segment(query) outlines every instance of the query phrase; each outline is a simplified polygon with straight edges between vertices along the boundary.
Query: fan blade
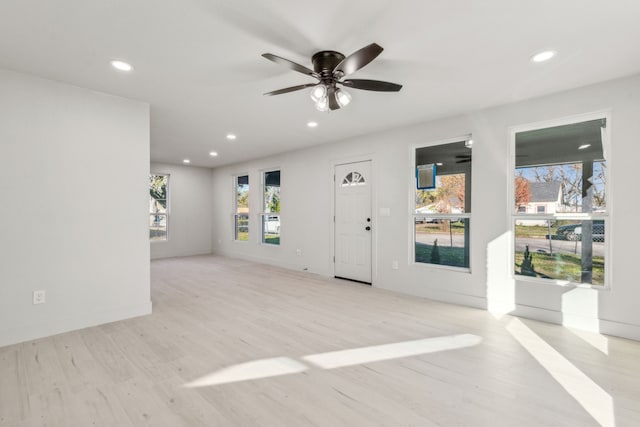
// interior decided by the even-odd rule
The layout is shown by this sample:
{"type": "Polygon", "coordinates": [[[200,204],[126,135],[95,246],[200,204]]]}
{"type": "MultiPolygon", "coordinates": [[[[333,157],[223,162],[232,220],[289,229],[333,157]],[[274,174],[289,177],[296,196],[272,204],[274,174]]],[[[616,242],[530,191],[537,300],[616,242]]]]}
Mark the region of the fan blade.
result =
{"type": "Polygon", "coordinates": [[[341,82],[337,82],[342,84],[347,87],[364,90],[375,91],[381,91],[396,92],[401,90],[402,86],[398,84],[387,82],[374,80],[360,79],[348,79],[341,82]]]}
{"type": "Polygon", "coordinates": [[[296,63],[286,59],[269,53],[266,53],[262,55],[265,58],[281,65],[283,65],[295,71],[314,77],[318,78],[318,74],[308,68],[296,63]]]}
{"type": "Polygon", "coordinates": [[[281,89],[270,92],[263,94],[270,96],[282,94],[299,90],[318,85],[315,83],[310,83],[308,84],[299,85],[295,86],[281,89]]]}
{"type": "Polygon", "coordinates": [[[329,109],[332,110],[336,110],[340,108],[340,106],[337,100],[336,93],[335,89],[331,90],[330,90],[328,94],[327,94],[329,102],[329,109]]]}
{"type": "Polygon", "coordinates": [[[334,68],[334,73],[340,73],[342,77],[348,75],[362,68],[368,64],[380,54],[383,50],[383,48],[375,43],[373,43],[355,52],[344,59],[334,68]]]}

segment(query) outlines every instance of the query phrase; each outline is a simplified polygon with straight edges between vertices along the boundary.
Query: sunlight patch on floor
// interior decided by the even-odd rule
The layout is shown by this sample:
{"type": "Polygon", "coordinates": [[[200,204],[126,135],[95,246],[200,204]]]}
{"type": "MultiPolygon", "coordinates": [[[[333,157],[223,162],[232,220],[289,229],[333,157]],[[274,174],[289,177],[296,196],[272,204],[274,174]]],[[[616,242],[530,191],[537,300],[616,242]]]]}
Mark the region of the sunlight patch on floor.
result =
{"type": "Polygon", "coordinates": [[[202,377],[184,385],[184,387],[191,388],[196,388],[264,378],[299,373],[308,369],[307,366],[295,360],[285,357],[256,360],[231,366],[202,377]]]}
{"type": "MultiPolygon", "coordinates": [[[[314,366],[324,369],[333,369],[337,368],[419,355],[474,346],[482,342],[482,337],[470,334],[456,335],[424,339],[345,350],[315,354],[302,357],[301,359],[314,366]]],[[[183,385],[188,388],[197,388],[292,374],[304,372],[311,367],[299,361],[286,357],[277,357],[246,362],[227,367],[199,378],[183,385]]]]}
{"type": "Polygon", "coordinates": [[[324,369],[331,369],[405,357],[414,356],[441,351],[450,350],[478,345],[483,340],[479,336],[468,334],[461,335],[457,335],[402,342],[354,349],[337,351],[306,356],[302,359],[314,365],[324,369]]]}
{"type": "Polygon", "coordinates": [[[506,329],[574,399],[603,427],[615,427],[615,422],[613,400],[611,396],[580,370],[518,319],[512,319],[506,329]]]}

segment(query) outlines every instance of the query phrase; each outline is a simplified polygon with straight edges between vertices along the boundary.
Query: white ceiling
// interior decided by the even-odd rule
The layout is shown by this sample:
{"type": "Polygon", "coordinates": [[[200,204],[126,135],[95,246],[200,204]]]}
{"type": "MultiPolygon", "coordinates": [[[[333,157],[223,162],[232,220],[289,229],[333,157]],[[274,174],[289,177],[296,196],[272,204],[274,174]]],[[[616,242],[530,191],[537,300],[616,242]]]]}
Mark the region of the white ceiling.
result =
{"type": "Polygon", "coordinates": [[[437,118],[546,94],[640,72],[640,0],[407,0],[325,1],[263,0],[1,0],[0,5],[0,67],[32,74],[151,103],[151,160],[178,164],[190,157],[193,165],[213,167],[437,118]],[[310,56],[318,50],[337,50],[347,55],[374,41],[386,49],[376,60],[350,77],[384,80],[405,85],[399,94],[351,90],[354,99],[348,107],[329,113],[316,112],[307,90],[271,97],[261,95],[266,92],[315,80],[263,59],[260,54],[270,52],[311,68],[310,56]],[[547,48],[559,51],[557,58],[545,64],[531,64],[530,55],[547,48]],[[136,69],[128,74],[114,71],[108,63],[113,58],[129,61],[136,69]],[[232,131],[239,139],[230,143],[224,136],[232,131]],[[305,125],[312,119],[320,124],[313,130],[305,125]],[[212,149],[221,154],[215,159],[208,155],[212,149]]]}

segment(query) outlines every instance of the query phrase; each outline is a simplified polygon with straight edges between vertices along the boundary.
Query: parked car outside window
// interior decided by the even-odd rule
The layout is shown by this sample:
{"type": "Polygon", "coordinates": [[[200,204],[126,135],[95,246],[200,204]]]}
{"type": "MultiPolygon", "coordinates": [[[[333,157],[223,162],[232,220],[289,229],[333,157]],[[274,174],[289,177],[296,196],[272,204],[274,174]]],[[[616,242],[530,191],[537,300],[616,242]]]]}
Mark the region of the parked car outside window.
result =
{"type": "MultiPolygon", "coordinates": [[[[578,241],[582,239],[582,223],[578,222],[561,226],[556,229],[555,239],[562,240],[578,241]]],[[[604,220],[593,220],[592,237],[592,241],[603,242],[605,237],[605,231],[604,220]]]]}

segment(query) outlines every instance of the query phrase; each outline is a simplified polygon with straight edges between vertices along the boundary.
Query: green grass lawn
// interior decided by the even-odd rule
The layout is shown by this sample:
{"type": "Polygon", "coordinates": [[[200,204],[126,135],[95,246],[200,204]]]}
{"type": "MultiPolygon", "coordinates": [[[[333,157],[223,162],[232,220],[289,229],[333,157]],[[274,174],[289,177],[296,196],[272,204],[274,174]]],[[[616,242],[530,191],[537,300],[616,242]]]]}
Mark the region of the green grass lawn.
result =
{"type": "Polygon", "coordinates": [[[556,234],[557,228],[563,225],[572,224],[578,222],[580,222],[576,220],[557,220],[549,229],[547,226],[529,225],[531,226],[523,225],[515,225],[515,233],[516,237],[528,238],[544,238],[546,239],[549,234],[554,235],[556,234]]]}
{"type": "MultiPolygon", "coordinates": [[[[532,260],[536,274],[536,277],[570,281],[576,283],[581,283],[581,256],[573,254],[564,254],[556,253],[551,255],[542,253],[532,253],[532,260]]],[[[468,267],[464,261],[464,249],[459,247],[438,246],[440,257],[439,265],[445,265],[459,267],[468,267]]],[[[415,261],[417,262],[433,264],[431,256],[433,249],[433,245],[419,243],[415,243],[415,261]]],[[[604,257],[593,256],[592,285],[604,285],[604,257]]],[[[515,270],[516,274],[520,274],[520,266],[523,260],[523,252],[515,252],[515,270]]]]}
{"type": "Polygon", "coordinates": [[[532,226],[516,225],[515,230],[515,236],[524,238],[528,237],[533,238],[547,238],[548,233],[555,234],[556,230],[555,226],[551,227],[550,232],[548,226],[532,226]]]}
{"type": "MultiPolygon", "coordinates": [[[[264,243],[268,244],[279,245],[280,243],[280,236],[278,235],[266,235],[265,237],[265,241],[264,243]]],[[[248,241],[249,239],[249,233],[247,232],[238,232],[237,236],[237,240],[240,241],[248,241]]]]}
{"type": "MultiPolygon", "coordinates": [[[[547,226],[537,226],[515,225],[515,234],[517,237],[528,238],[541,238],[546,239],[549,234],[554,235],[556,232],[557,226],[566,223],[570,223],[573,221],[557,221],[557,223],[549,229],[547,226]]],[[[445,220],[441,223],[419,223],[415,225],[416,232],[420,233],[449,232],[449,225],[445,220]]],[[[451,232],[454,234],[464,234],[464,223],[458,222],[451,223],[451,232]]]]}
{"type": "MultiPolygon", "coordinates": [[[[531,252],[536,277],[564,280],[568,280],[575,283],[581,283],[581,257],[573,254],[563,254],[555,253],[550,255],[541,253],[531,252]]],[[[592,285],[604,285],[604,257],[593,256],[592,285]]],[[[515,252],[515,270],[516,274],[520,274],[520,266],[523,260],[523,252],[515,252]]]]}
{"type": "Polygon", "coordinates": [[[278,235],[268,235],[266,236],[265,237],[265,241],[264,243],[268,244],[279,245],[280,243],[280,236],[278,235]]]}
{"type": "MultiPolygon", "coordinates": [[[[449,232],[449,225],[445,220],[441,223],[419,223],[415,224],[415,228],[416,232],[420,233],[449,232]]],[[[459,222],[455,222],[451,224],[451,232],[454,234],[464,234],[464,223],[459,222]]]]}
{"type": "MultiPolygon", "coordinates": [[[[445,265],[459,267],[468,267],[464,261],[464,249],[459,247],[438,246],[440,257],[439,265],[445,265]]],[[[432,264],[431,259],[433,249],[433,245],[429,245],[415,242],[415,262],[429,263],[432,264]]]]}

